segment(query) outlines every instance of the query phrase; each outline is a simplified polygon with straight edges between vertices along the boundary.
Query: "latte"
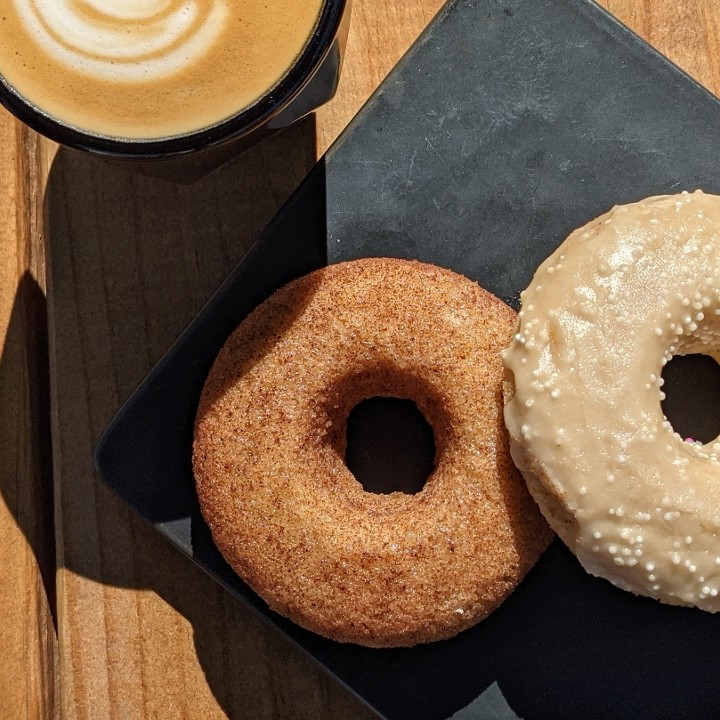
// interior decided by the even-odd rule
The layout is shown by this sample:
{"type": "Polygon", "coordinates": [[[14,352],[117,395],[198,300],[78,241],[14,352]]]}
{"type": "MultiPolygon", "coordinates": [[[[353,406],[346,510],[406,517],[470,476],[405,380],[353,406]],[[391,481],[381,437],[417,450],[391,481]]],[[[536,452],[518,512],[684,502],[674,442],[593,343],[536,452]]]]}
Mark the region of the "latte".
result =
{"type": "Polygon", "coordinates": [[[20,96],[61,122],[95,134],[128,139],[157,139],[185,134],[216,124],[254,104],[283,78],[303,51],[317,24],[324,0],[0,0],[0,75],[20,96]]]}

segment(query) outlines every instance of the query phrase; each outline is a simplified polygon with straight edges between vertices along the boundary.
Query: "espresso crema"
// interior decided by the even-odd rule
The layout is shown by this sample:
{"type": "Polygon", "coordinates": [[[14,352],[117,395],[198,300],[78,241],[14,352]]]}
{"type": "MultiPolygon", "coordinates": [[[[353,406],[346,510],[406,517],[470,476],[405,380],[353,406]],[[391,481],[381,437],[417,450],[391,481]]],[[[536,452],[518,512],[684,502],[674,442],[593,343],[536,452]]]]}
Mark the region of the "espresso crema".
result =
{"type": "Polygon", "coordinates": [[[96,134],[133,139],[155,139],[185,134],[214,125],[252,105],[284,77],[304,49],[317,24],[324,0],[0,0],[0,74],[18,93],[45,112],[67,124],[96,134]]]}

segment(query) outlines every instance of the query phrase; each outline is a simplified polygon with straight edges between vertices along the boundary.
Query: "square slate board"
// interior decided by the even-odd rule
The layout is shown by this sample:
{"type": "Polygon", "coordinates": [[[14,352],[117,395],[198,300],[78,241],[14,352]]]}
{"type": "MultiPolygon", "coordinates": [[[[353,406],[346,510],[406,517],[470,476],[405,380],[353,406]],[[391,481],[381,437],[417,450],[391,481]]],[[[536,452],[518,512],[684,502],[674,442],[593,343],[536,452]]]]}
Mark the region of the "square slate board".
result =
{"type": "Polygon", "coordinates": [[[589,0],[451,0],[311,174],[216,294],[116,416],[98,445],[95,460],[100,477],[174,544],[296,643],[381,715],[390,719],[550,718],[715,719],[720,711],[720,666],[716,659],[720,617],[633,597],[585,574],[570,553],[556,541],[510,599],[491,618],[451,640],[411,649],[373,650],[334,643],[302,630],[274,614],[232,573],[218,554],[199,515],[190,464],[193,417],[204,378],[226,336],[252,308],[287,281],[326,263],[373,255],[415,258],[456,269],[514,305],[539,263],[575,228],[614,205],[685,188],[720,192],[720,108],[718,101],[589,0]]]}

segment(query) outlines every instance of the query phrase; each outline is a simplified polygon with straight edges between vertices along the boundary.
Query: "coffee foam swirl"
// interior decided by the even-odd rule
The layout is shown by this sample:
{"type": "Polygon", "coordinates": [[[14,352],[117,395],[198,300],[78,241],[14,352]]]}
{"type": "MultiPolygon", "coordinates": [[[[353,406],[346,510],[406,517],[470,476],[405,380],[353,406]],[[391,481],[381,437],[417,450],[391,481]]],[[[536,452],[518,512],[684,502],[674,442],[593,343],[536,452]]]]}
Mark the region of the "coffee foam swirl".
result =
{"type": "Polygon", "coordinates": [[[228,16],[227,0],[13,0],[24,27],[55,60],[71,69],[100,80],[135,83],[169,76],[189,68],[205,55],[225,29],[228,16]]]}

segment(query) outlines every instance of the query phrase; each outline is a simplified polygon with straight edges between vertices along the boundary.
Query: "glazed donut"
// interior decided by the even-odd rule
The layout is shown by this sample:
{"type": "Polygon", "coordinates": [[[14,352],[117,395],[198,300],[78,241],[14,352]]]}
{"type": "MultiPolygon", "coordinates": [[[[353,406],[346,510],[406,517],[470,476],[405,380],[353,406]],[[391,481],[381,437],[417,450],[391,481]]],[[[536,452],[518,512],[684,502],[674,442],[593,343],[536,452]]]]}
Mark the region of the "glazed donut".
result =
{"type": "Polygon", "coordinates": [[[540,267],[523,295],[518,333],[503,355],[510,381],[505,417],[511,438],[511,454],[548,521],[590,574],[606,578],[621,588],[671,604],[693,605],[711,612],[720,611],[720,442],[703,445],[684,442],[662,414],[662,367],[675,355],[703,353],[720,360],[720,197],[698,193],[656,197],[616,208],[573,233],[540,267]]]}
{"type": "Polygon", "coordinates": [[[510,459],[502,418],[502,364],[499,355],[515,328],[515,312],[463,276],[429,265],[393,259],[366,259],[325,267],[281,288],[242,322],[222,349],[205,384],[197,413],[193,458],[198,498],[216,544],[233,569],[275,610],[304,627],[332,639],[372,646],[406,646],[452,636],[488,615],[510,593],[548,544],[551,534],[510,459]],[[434,430],[436,449],[435,466],[420,493],[367,493],[344,464],[346,417],[357,402],[376,395],[413,399],[434,430]]]}

